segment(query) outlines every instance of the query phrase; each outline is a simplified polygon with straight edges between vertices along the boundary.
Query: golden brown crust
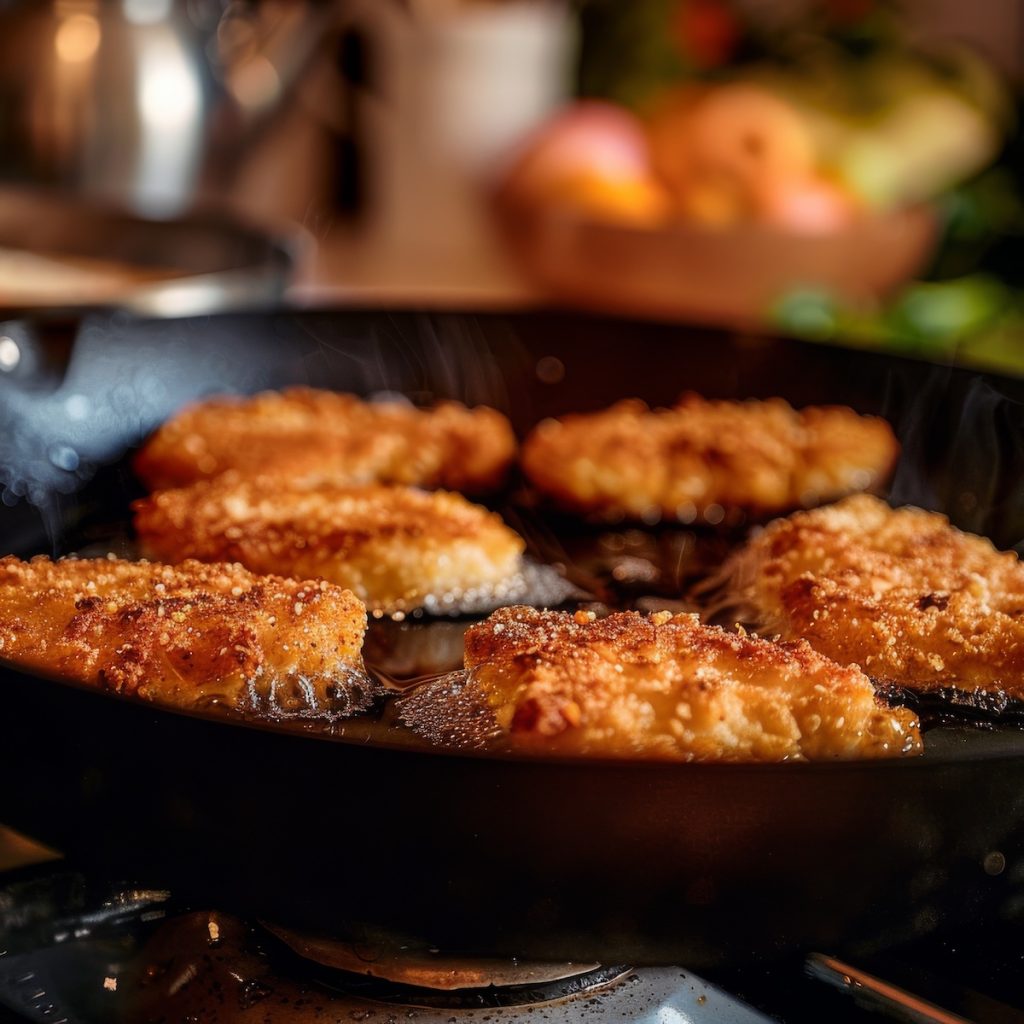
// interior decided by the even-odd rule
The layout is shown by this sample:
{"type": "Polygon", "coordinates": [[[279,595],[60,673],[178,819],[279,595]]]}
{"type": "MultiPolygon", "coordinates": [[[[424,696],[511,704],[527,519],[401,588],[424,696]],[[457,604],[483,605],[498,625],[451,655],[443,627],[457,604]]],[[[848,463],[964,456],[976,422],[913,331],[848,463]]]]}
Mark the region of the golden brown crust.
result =
{"type": "MultiPolygon", "coordinates": [[[[894,756],[921,751],[916,717],[906,709],[889,709],[878,702],[871,682],[858,669],[834,664],[803,643],[780,644],[703,625],[695,615],[626,612],[595,620],[591,613],[570,614],[515,607],[500,610],[466,632],[466,689],[486,703],[501,733],[513,748],[549,753],[649,757],[686,760],[780,760],[894,756]]],[[[432,696],[442,715],[447,693],[456,694],[446,683],[432,696]]]]}
{"type": "Polygon", "coordinates": [[[944,516],[912,508],[890,509],[883,501],[863,495],[849,498],[835,506],[802,513],[774,522],[740,551],[728,568],[732,593],[765,629],[790,637],[803,637],[826,656],[859,664],[873,677],[923,692],[948,687],[1024,698],[1024,567],[1014,552],[999,553],[987,539],[955,530],[944,516]]]}
{"type": "Polygon", "coordinates": [[[188,406],[159,428],[137,455],[134,469],[150,489],[179,487],[232,469],[308,482],[327,482],[342,485],[382,482],[447,488],[475,493],[499,487],[515,454],[516,442],[506,417],[484,406],[472,409],[455,402],[443,402],[426,411],[398,403],[367,403],[351,395],[306,388],[293,388],[278,392],[266,392],[246,398],[221,396],[188,406]]]}
{"type": "Polygon", "coordinates": [[[41,556],[26,562],[10,556],[0,560],[0,658],[28,669],[183,708],[206,707],[215,703],[243,710],[266,703],[271,710],[290,712],[352,711],[366,703],[369,692],[362,674],[361,647],[366,624],[365,608],[350,592],[321,581],[302,581],[255,575],[236,565],[209,565],[191,561],[175,566],[107,559],[66,559],[55,562],[41,556]]]}
{"type": "Polygon", "coordinates": [[[859,415],[846,407],[812,407],[798,412],[781,399],[742,402],[710,401],[693,394],[684,395],[673,409],[651,410],[640,401],[624,401],[598,413],[568,416],[540,424],[523,444],[522,468],[537,488],[568,510],[607,519],[677,520],[718,522],[737,510],[759,515],[817,503],[882,484],[892,470],[899,449],[891,429],[884,420],[859,415]]]}
{"type": "Polygon", "coordinates": [[[322,577],[351,590],[374,610],[409,610],[422,606],[426,599],[500,585],[517,574],[525,543],[494,514],[454,493],[384,485],[299,487],[284,481],[240,478],[231,473],[184,489],[157,492],[135,504],[135,527],[147,555],[173,562],[183,558],[238,562],[252,570],[301,578],[322,577]]]}

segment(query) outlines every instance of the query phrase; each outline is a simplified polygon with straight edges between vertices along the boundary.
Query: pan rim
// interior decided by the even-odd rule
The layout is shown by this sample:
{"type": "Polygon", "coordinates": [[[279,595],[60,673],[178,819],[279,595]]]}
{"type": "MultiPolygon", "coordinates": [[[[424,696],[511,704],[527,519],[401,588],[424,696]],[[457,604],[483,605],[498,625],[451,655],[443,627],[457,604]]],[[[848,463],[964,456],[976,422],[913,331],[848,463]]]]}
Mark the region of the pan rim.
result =
{"type": "MultiPolygon", "coordinates": [[[[661,772],[668,768],[693,774],[789,773],[846,775],[850,773],[896,771],[942,771],[980,763],[1017,764],[1024,762],[1024,727],[1007,726],[1020,734],[1021,750],[1017,752],[974,750],[967,754],[944,750],[929,757],[926,749],[924,755],[871,758],[842,758],[808,761],[675,760],[667,758],[572,755],[555,753],[519,754],[509,751],[471,751],[429,745],[410,733],[393,742],[355,730],[349,735],[324,729],[325,725],[347,726],[373,723],[366,713],[359,713],[331,722],[316,717],[288,719],[263,718],[224,708],[222,714],[175,706],[104,690],[95,684],[81,682],[41,670],[31,669],[0,657],[0,686],[9,675],[23,683],[33,680],[108,701],[137,713],[147,712],[187,719],[211,727],[223,727],[271,735],[287,740],[333,743],[390,754],[521,766],[526,771],[547,766],[567,770],[629,771],[634,773],[661,772]]],[[[961,725],[939,725],[925,733],[948,728],[970,734],[991,734],[992,730],[965,722],[961,725]]]]}

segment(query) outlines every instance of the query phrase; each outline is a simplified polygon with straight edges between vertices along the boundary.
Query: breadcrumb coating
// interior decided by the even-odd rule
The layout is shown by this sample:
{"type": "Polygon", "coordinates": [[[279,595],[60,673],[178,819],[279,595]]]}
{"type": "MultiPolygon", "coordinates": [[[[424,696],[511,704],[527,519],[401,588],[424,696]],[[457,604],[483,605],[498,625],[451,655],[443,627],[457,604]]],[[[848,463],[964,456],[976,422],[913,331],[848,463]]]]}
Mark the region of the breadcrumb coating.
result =
{"type": "Polygon", "coordinates": [[[465,633],[465,684],[460,688],[449,679],[421,688],[403,702],[403,721],[439,742],[467,742],[489,721],[492,731],[478,742],[503,742],[514,749],[558,754],[693,760],[768,761],[890,757],[921,752],[920,734],[913,712],[880,704],[870,680],[855,667],[836,665],[801,642],[782,644],[701,624],[694,614],[624,612],[596,620],[591,612],[563,613],[516,607],[500,610],[465,633]],[[449,704],[456,704],[455,722],[447,721],[449,704]]]}
{"type": "Polygon", "coordinates": [[[652,410],[641,401],[626,400],[598,413],[570,415],[541,423],[524,442],[522,453],[523,470],[538,490],[569,511],[607,520],[629,519],[719,523],[738,512],[762,515],[815,504],[882,484],[891,472],[899,448],[888,422],[841,407],[811,407],[798,412],[780,398],[763,401],[711,401],[686,393],[673,408],[652,410]]]}
{"type": "Polygon", "coordinates": [[[256,575],[237,565],[210,565],[189,560],[177,566],[109,559],[49,559],[41,556],[26,562],[10,556],[0,559],[0,658],[23,668],[185,709],[205,708],[217,703],[240,710],[268,708],[278,713],[347,713],[367,706],[372,695],[362,668],[361,647],[366,625],[365,608],[350,592],[322,581],[303,581],[256,575]]]}
{"type": "Polygon", "coordinates": [[[351,395],[306,388],[293,388],[278,392],[266,392],[247,398],[220,396],[186,407],[157,430],[135,458],[135,471],[151,490],[183,486],[231,470],[308,482],[327,482],[343,485],[382,482],[446,488],[477,493],[499,487],[515,454],[516,442],[507,418],[489,407],[470,409],[456,402],[443,402],[425,411],[400,403],[369,403],[351,395]]]}
{"type": "Polygon", "coordinates": [[[1024,568],[1015,552],[998,552],[989,540],[954,529],[943,515],[908,507],[895,510],[876,498],[864,495],[849,498],[833,506],[796,514],[771,524],[743,548],[726,567],[727,588],[737,605],[749,610],[758,626],[790,638],[803,638],[824,655],[840,661],[857,663],[873,678],[923,692],[947,688],[1024,698],[1024,568]]]}
{"type": "Polygon", "coordinates": [[[525,543],[495,514],[450,492],[428,492],[408,487],[378,485],[304,488],[282,481],[241,478],[230,474],[183,489],[160,491],[134,504],[134,525],[146,554],[169,562],[191,557],[206,561],[237,561],[254,571],[302,578],[321,577],[351,590],[371,608],[389,612],[419,608],[429,598],[500,586],[518,573],[525,543]]]}

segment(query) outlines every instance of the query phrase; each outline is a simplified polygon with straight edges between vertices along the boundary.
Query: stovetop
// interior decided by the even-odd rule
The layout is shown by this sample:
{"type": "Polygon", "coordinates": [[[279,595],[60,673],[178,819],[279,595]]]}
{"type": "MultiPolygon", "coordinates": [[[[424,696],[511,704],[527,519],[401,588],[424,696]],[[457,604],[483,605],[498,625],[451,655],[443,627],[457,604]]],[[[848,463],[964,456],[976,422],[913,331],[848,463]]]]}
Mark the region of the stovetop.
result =
{"type": "Polygon", "coordinates": [[[890,1019],[921,1022],[1000,1024],[1024,1020],[1024,1001],[1019,982],[1024,954],[1024,924],[1015,920],[986,921],[955,935],[936,934],[899,949],[850,957],[815,950],[777,960],[732,964],[696,975],[683,967],[536,963],[461,957],[371,930],[342,939],[299,935],[270,922],[250,920],[240,913],[188,906],[171,892],[90,878],[68,866],[50,864],[0,874],[0,1019],[48,1024],[207,1024],[296,1024],[365,1021],[375,1024],[545,1021],[554,1024],[613,1021],[641,1024],[762,1024],[766,1022],[859,1024],[890,1019]]]}

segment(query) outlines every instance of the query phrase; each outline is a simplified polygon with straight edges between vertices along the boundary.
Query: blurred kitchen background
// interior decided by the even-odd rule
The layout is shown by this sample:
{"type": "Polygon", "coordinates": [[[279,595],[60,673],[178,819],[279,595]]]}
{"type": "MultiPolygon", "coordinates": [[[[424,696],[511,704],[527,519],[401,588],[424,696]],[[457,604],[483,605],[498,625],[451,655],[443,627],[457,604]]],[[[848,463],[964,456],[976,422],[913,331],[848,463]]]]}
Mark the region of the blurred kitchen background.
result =
{"type": "Polygon", "coordinates": [[[1019,125],[1024,56],[1024,0],[816,0],[340,0],[304,3],[281,0],[0,0],[0,304],[7,307],[119,304],[158,314],[257,304],[510,308],[557,305],[777,332],[1024,372],[1024,152],[1019,125]]]}

